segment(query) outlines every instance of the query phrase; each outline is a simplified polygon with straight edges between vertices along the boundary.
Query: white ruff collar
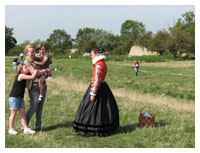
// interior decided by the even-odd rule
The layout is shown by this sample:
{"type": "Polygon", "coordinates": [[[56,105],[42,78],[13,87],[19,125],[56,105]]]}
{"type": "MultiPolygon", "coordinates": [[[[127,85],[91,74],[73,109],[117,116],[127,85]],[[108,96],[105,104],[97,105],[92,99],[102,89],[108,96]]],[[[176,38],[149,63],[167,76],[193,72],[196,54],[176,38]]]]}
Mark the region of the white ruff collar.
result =
{"type": "Polygon", "coordinates": [[[100,55],[96,57],[92,60],[93,65],[94,64],[100,60],[105,59],[107,57],[104,55],[100,55]]]}

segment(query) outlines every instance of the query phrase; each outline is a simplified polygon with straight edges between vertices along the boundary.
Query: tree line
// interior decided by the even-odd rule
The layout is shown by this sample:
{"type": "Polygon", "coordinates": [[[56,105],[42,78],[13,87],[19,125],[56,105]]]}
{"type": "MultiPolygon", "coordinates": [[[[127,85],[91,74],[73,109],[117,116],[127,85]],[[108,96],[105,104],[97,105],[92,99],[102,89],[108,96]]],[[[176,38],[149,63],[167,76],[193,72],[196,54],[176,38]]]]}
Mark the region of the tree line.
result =
{"type": "Polygon", "coordinates": [[[108,54],[115,55],[127,55],[133,45],[137,45],[145,47],[150,51],[158,52],[161,55],[170,55],[176,58],[179,53],[184,54],[188,56],[195,55],[195,16],[194,12],[187,12],[183,14],[176,22],[174,26],[168,28],[168,30],[163,29],[158,31],[155,35],[151,31],[147,31],[144,24],[135,20],[126,20],[121,26],[120,35],[115,35],[111,32],[101,29],[96,29],[87,27],[79,29],[74,40],[64,29],[56,29],[50,34],[48,39],[44,41],[38,39],[32,43],[30,41],[26,41],[22,43],[17,45],[17,40],[13,36],[13,28],[5,27],[5,55],[19,55],[19,53],[23,52],[24,48],[28,43],[35,47],[38,43],[43,42],[48,46],[48,51],[56,55],[70,54],[70,48],[76,48],[79,54],[90,52],[91,48],[97,47],[101,47],[105,49],[108,54]]]}

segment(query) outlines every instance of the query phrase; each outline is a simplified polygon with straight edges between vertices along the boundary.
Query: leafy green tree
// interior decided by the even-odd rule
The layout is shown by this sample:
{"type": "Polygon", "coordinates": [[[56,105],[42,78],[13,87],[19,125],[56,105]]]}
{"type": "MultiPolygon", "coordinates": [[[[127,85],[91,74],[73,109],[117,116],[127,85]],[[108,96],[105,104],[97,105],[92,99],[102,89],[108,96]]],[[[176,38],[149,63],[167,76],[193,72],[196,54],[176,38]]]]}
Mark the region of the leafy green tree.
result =
{"type": "Polygon", "coordinates": [[[90,28],[86,27],[88,28],[79,29],[77,34],[76,37],[76,44],[81,51],[84,52],[88,52],[94,47],[101,47],[105,49],[106,51],[111,52],[117,45],[117,39],[114,34],[111,33],[101,29],[94,29],[90,28]]]}
{"type": "Polygon", "coordinates": [[[83,44],[87,43],[90,39],[91,41],[92,36],[95,32],[96,30],[95,29],[86,27],[87,28],[79,29],[76,35],[76,39],[75,40],[76,44],[80,50],[82,50],[83,44]]]}
{"type": "Polygon", "coordinates": [[[153,36],[151,35],[153,35],[151,31],[147,32],[146,32],[139,34],[134,44],[137,45],[145,47],[149,49],[151,48],[153,36]]]}
{"type": "Polygon", "coordinates": [[[24,41],[24,42],[20,44],[15,46],[14,48],[10,49],[8,53],[9,53],[9,55],[15,56],[21,54],[19,53],[24,53],[24,50],[26,45],[30,45],[31,44],[30,40],[28,40],[24,41]]]}
{"type": "Polygon", "coordinates": [[[188,33],[185,32],[179,28],[176,27],[175,29],[174,27],[170,34],[170,37],[168,37],[167,42],[167,47],[170,54],[173,55],[174,58],[177,58],[177,54],[178,52],[182,52],[187,51],[186,49],[191,45],[189,41],[189,37],[188,33]]]}
{"type": "Polygon", "coordinates": [[[145,32],[145,25],[141,22],[136,21],[132,20],[127,20],[122,24],[121,29],[121,36],[126,39],[127,38],[129,38],[133,40],[133,42],[136,40],[139,34],[145,32]]]}
{"type": "Polygon", "coordinates": [[[50,52],[57,54],[64,54],[68,53],[69,50],[72,46],[72,41],[71,36],[64,31],[64,30],[63,30],[58,29],[54,30],[52,34],[51,33],[49,37],[46,41],[47,45],[49,48],[50,52]]]}
{"type": "Polygon", "coordinates": [[[135,42],[139,34],[146,32],[145,31],[145,25],[141,22],[136,21],[132,20],[127,20],[122,24],[121,29],[121,35],[120,42],[122,51],[120,52],[123,54],[127,54],[130,50],[130,49],[135,42]]]}
{"type": "Polygon", "coordinates": [[[10,27],[5,26],[5,55],[8,55],[9,50],[15,47],[17,43],[17,41],[13,36],[13,30],[15,29],[11,28],[8,28],[10,27]]]}
{"type": "Polygon", "coordinates": [[[91,40],[88,41],[83,44],[82,48],[84,53],[90,53],[92,48],[93,48],[97,47],[96,42],[96,41],[91,39],[91,40]]]}
{"type": "MultiPolygon", "coordinates": [[[[187,12],[181,16],[183,17],[181,18],[179,18],[176,23],[174,27],[170,27],[169,29],[171,33],[172,39],[177,41],[176,42],[175,48],[181,53],[186,53],[189,57],[191,54],[195,54],[195,16],[193,12],[187,12]]],[[[168,44],[171,44],[171,46],[173,41],[172,40],[167,42],[172,42],[168,44]]],[[[173,54],[174,58],[176,55],[177,54],[173,54]]],[[[171,53],[172,51],[174,49],[171,49],[171,53]]],[[[173,51],[176,52],[178,51],[173,51]]]]}
{"type": "Polygon", "coordinates": [[[175,26],[170,28],[170,30],[173,30],[173,28],[177,27],[179,28],[190,35],[194,40],[195,38],[195,16],[194,12],[190,11],[192,12],[187,12],[184,14],[182,14],[182,18],[179,18],[176,23],[175,26]]]}
{"type": "Polygon", "coordinates": [[[155,51],[161,55],[165,53],[167,53],[167,46],[166,41],[169,39],[170,35],[167,31],[163,30],[162,31],[158,31],[154,36],[152,40],[152,42],[150,46],[150,50],[155,51]]]}
{"type": "Polygon", "coordinates": [[[115,40],[116,46],[115,47],[111,52],[111,54],[117,55],[121,55],[122,53],[122,49],[123,51],[121,41],[121,36],[117,35],[115,35],[115,40]]]}
{"type": "Polygon", "coordinates": [[[129,36],[129,39],[128,37],[126,41],[122,41],[120,36],[119,38],[119,42],[118,42],[116,47],[115,47],[111,53],[117,55],[125,55],[129,53],[131,46],[132,48],[133,43],[131,38],[129,36]]]}
{"type": "Polygon", "coordinates": [[[113,34],[110,32],[108,32],[104,30],[97,29],[95,33],[92,36],[92,40],[95,40],[96,42],[97,47],[100,47],[105,49],[105,51],[110,52],[117,46],[117,37],[113,34]]]}
{"type": "Polygon", "coordinates": [[[195,40],[190,37],[188,37],[187,42],[185,45],[185,48],[187,56],[195,55],[195,40]]]}
{"type": "Polygon", "coordinates": [[[195,52],[195,16],[194,12],[190,11],[192,12],[187,12],[181,16],[184,18],[185,22],[184,23],[186,24],[183,24],[182,28],[188,35],[187,39],[187,43],[185,45],[186,52],[189,57],[192,53],[194,56],[195,52]]]}
{"type": "Polygon", "coordinates": [[[195,17],[194,12],[190,11],[191,12],[187,12],[184,14],[182,16],[187,24],[194,24],[195,22],[195,17]]]}

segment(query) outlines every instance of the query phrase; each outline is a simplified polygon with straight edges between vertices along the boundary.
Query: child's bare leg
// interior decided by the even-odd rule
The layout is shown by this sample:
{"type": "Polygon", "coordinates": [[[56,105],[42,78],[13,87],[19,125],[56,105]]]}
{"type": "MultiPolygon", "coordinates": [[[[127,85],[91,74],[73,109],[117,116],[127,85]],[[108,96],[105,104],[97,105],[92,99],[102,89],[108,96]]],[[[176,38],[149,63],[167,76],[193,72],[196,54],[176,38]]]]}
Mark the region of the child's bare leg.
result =
{"type": "Polygon", "coordinates": [[[17,112],[17,110],[11,110],[11,114],[9,120],[9,128],[12,129],[14,128],[14,122],[17,112]]]}
{"type": "Polygon", "coordinates": [[[39,80],[39,85],[40,95],[44,96],[43,95],[43,91],[44,85],[43,84],[45,80],[45,79],[44,75],[42,75],[39,80]]]}
{"type": "Polygon", "coordinates": [[[21,123],[24,129],[29,127],[27,127],[27,126],[25,114],[25,109],[24,108],[20,108],[19,110],[21,121],[21,123]]]}
{"type": "Polygon", "coordinates": [[[36,132],[34,131],[27,127],[29,126],[27,124],[26,121],[25,109],[24,108],[20,108],[19,111],[20,115],[21,123],[23,126],[25,135],[26,134],[33,134],[36,132]]]}
{"type": "Polygon", "coordinates": [[[43,75],[42,75],[39,80],[39,82],[38,80],[39,86],[40,94],[37,101],[38,103],[42,101],[43,97],[43,93],[44,85],[43,85],[45,80],[45,76],[43,75]]]}
{"type": "Polygon", "coordinates": [[[50,76],[52,75],[51,70],[47,72],[47,75],[50,76]]]}

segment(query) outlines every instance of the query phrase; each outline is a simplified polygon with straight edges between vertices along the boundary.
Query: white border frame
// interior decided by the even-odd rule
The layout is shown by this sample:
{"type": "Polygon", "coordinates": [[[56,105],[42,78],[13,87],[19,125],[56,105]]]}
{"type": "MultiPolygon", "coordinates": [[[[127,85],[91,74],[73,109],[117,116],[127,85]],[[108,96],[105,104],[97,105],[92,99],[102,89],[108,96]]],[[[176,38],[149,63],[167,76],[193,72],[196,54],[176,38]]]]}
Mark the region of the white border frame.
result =
{"type": "Polygon", "coordinates": [[[164,152],[168,153],[172,151],[173,152],[187,153],[190,152],[200,152],[200,124],[198,116],[200,116],[199,112],[200,104],[198,101],[200,98],[198,92],[197,93],[200,83],[200,79],[199,81],[200,76],[198,71],[198,67],[200,63],[199,57],[200,51],[199,44],[200,46],[200,36],[199,38],[200,30],[200,5],[198,4],[198,0],[176,0],[178,1],[172,0],[147,0],[139,1],[132,0],[134,1],[126,0],[74,0],[69,2],[65,0],[0,0],[0,20],[1,18],[0,27],[0,49],[1,53],[0,60],[0,66],[1,74],[0,74],[4,88],[0,88],[1,97],[0,118],[0,123],[4,123],[0,125],[0,151],[11,153],[15,151],[20,151],[21,153],[26,152],[26,153],[31,151],[38,152],[36,151],[43,152],[50,152],[48,151],[57,152],[55,151],[62,152],[67,152],[65,151],[72,152],[87,152],[85,153],[93,152],[97,153],[108,152],[119,152],[123,151],[130,152],[139,152],[157,153],[164,152]],[[52,148],[47,149],[43,148],[23,149],[13,149],[5,148],[5,52],[4,53],[5,47],[5,5],[195,5],[195,19],[196,25],[195,34],[196,32],[195,38],[196,44],[195,48],[196,52],[195,63],[195,97],[196,101],[195,106],[195,148],[190,149],[188,148],[146,148],[148,149],[140,148],[132,148],[124,149],[120,148],[108,149],[103,148],[97,149],[82,149],[60,148],[56,149],[52,148]]]}

